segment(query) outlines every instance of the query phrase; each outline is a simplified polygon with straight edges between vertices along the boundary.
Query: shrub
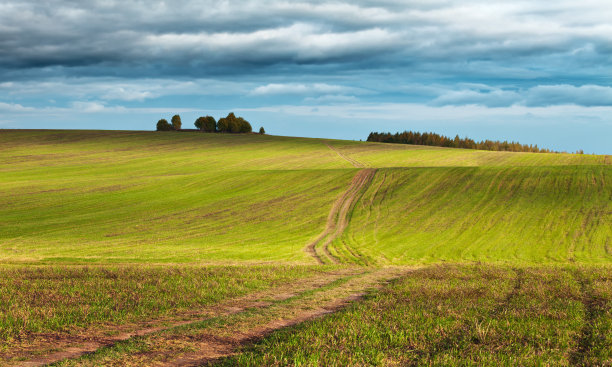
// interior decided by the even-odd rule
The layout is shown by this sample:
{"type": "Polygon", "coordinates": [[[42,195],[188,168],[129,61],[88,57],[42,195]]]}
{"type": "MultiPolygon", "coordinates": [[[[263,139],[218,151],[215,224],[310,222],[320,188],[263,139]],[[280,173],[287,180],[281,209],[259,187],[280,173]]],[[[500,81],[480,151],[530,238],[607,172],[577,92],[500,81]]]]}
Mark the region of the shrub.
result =
{"type": "Polygon", "coordinates": [[[264,127],[262,127],[264,126],[260,127],[259,132],[259,134],[264,134],[266,133],[264,127]]]}

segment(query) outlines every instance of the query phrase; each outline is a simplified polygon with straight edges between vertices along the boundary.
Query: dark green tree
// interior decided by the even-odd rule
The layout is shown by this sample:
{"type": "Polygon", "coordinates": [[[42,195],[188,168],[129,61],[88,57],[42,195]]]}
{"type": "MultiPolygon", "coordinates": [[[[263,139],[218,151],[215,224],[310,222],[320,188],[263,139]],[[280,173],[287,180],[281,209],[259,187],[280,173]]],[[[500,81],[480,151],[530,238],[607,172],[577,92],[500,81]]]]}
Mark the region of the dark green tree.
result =
{"type": "Polygon", "coordinates": [[[202,116],[204,117],[199,117],[194,123],[195,127],[199,129],[200,130],[207,132],[215,132],[216,130],[216,120],[211,116],[202,116]]]}
{"type": "Polygon", "coordinates": [[[204,130],[205,118],[203,117],[199,117],[195,120],[194,125],[195,127],[200,130],[204,130]]]}
{"type": "Polygon", "coordinates": [[[252,131],[252,127],[250,123],[243,118],[241,117],[239,117],[236,119],[239,125],[240,130],[238,131],[241,133],[251,133],[252,131]]]}
{"type": "Polygon", "coordinates": [[[222,132],[229,132],[229,122],[227,118],[222,118],[218,120],[217,125],[217,131],[222,132]]]}
{"type": "Polygon", "coordinates": [[[170,125],[166,119],[160,119],[157,123],[157,131],[169,131],[173,130],[173,126],[171,124],[170,125]]]}
{"type": "Polygon", "coordinates": [[[171,122],[174,129],[174,130],[178,130],[177,131],[181,129],[182,124],[180,116],[177,114],[172,117],[171,122]]]}
{"type": "Polygon", "coordinates": [[[423,145],[449,147],[495,151],[528,152],[532,152],[536,153],[541,152],[552,152],[548,149],[541,149],[536,145],[521,144],[516,142],[485,140],[478,142],[467,137],[461,138],[457,135],[453,138],[430,132],[419,133],[421,132],[403,131],[405,132],[393,134],[373,132],[369,134],[367,141],[373,142],[394,143],[423,145]]]}
{"type": "Polygon", "coordinates": [[[241,124],[239,120],[235,118],[229,119],[231,118],[228,118],[229,132],[234,133],[240,133],[241,131],[241,124]]]}
{"type": "Polygon", "coordinates": [[[216,121],[214,117],[210,116],[205,116],[206,121],[204,124],[204,131],[209,132],[215,132],[216,130],[216,121]]]}
{"type": "Polygon", "coordinates": [[[259,132],[259,134],[264,134],[266,133],[264,127],[262,127],[264,126],[260,127],[259,132]]]}

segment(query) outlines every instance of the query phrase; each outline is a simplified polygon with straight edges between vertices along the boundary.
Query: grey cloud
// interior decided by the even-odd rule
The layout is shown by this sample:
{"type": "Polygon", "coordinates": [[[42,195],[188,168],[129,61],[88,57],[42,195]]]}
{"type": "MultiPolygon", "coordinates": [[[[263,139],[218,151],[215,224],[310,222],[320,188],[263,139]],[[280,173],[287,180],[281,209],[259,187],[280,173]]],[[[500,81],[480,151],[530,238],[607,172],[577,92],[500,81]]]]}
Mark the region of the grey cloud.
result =
{"type": "Polygon", "coordinates": [[[612,87],[593,85],[574,86],[570,85],[552,85],[548,86],[539,86],[532,88],[526,93],[525,104],[529,106],[544,106],[570,104],[585,106],[612,106],[612,87]]]}
{"type": "Polygon", "coordinates": [[[25,69],[50,70],[67,75],[119,75],[123,77],[169,75],[209,76],[267,72],[294,74],[349,71],[403,67],[407,70],[425,71],[439,75],[466,61],[491,61],[500,67],[525,64],[525,70],[548,55],[565,55],[569,58],[587,45],[591,45],[590,53],[582,56],[588,59],[573,69],[575,73],[588,72],[587,64],[600,63],[610,58],[612,4],[603,0],[590,0],[585,4],[567,0],[561,0],[552,5],[546,1],[493,2],[482,0],[448,1],[365,1],[343,2],[318,1],[306,2],[269,1],[263,6],[259,1],[151,1],[145,2],[95,1],[81,2],[62,0],[46,2],[9,0],[0,4],[0,70],[5,78],[25,69]]]}

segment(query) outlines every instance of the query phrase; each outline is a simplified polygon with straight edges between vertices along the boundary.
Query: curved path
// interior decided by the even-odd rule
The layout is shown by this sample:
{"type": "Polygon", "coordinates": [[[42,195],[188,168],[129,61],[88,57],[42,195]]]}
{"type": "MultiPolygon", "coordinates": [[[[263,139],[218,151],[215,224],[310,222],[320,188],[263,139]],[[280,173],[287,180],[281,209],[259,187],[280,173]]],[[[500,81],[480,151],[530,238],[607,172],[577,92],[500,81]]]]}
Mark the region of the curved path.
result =
{"type": "MultiPolygon", "coordinates": [[[[359,262],[358,256],[352,255],[355,253],[349,249],[345,255],[351,258],[345,258],[337,251],[331,252],[331,245],[334,240],[340,237],[348,225],[349,221],[349,217],[355,205],[363,194],[375,175],[377,170],[370,168],[365,168],[357,172],[348,188],[336,201],[333,205],[328,216],[325,228],[314,240],[307,245],[306,249],[320,264],[331,263],[351,262],[359,262]]],[[[341,157],[349,162],[355,167],[364,168],[363,164],[347,156],[326,142],[327,146],[341,157]]],[[[348,248],[345,242],[344,246],[348,248]]]]}

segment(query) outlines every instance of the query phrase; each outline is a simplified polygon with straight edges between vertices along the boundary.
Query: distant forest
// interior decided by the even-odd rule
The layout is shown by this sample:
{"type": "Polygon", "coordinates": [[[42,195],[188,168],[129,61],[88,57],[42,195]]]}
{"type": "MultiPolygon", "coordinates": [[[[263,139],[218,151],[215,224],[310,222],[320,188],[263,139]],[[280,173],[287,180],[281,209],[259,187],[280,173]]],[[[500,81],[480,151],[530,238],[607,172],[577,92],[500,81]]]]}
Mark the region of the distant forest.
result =
{"type": "MultiPolygon", "coordinates": [[[[541,149],[536,145],[531,145],[521,144],[517,142],[499,141],[486,140],[477,142],[467,137],[461,138],[457,135],[453,138],[430,132],[419,133],[421,132],[405,131],[401,133],[383,133],[373,132],[369,134],[367,141],[372,142],[394,143],[458,148],[497,151],[526,152],[545,153],[561,153],[547,149],[541,149]]],[[[575,152],[582,155],[582,150],[575,152]]]]}

